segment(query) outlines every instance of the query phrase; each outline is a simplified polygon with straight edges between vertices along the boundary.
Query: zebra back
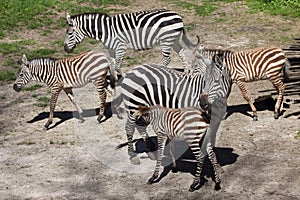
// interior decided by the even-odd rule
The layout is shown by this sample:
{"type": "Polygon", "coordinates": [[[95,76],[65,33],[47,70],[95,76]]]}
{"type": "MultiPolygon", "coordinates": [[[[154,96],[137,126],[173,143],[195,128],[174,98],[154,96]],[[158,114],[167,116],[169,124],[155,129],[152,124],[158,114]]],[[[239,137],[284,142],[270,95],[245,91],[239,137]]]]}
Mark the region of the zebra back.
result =
{"type": "Polygon", "coordinates": [[[197,54],[202,56],[208,59],[212,59],[213,56],[222,53],[224,56],[224,62],[230,70],[231,76],[233,81],[242,80],[246,81],[246,82],[259,80],[272,77],[282,78],[284,73],[288,74],[288,69],[289,63],[284,54],[283,50],[277,47],[271,46],[266,46],[253,49],[243,50],[234,50],[212,49],[206,48],[202,45],[197,49],[197,54]]]}
{"type": "Polygon", "coordinates": [[[200,131],[203,135],[209,125],[209,121],[207,116],[202,111],[199,107],[188,107],[176,109],[168,108],[159,105],[155,105],[150,107],[143,106],[139,106],[139,110],[134,114],[141,116],[147,120],[149,120],[152,125],[154,130],[164,134],[168,135],[168,137],[172,139],[176,137],[179,138],[183,138],[192,140],[195,138],[196,134],[198,138],[203,136],[197,134],[200,131]]]}

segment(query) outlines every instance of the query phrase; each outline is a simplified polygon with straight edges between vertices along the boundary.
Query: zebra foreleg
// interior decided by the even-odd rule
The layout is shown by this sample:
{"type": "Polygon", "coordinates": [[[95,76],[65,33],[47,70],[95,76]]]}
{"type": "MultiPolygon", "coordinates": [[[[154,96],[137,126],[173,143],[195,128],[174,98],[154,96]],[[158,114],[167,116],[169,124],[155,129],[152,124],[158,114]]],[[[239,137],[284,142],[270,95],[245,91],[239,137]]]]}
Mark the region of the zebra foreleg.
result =
{"type": "Polygon", "coordinates": [[[48,130],[50,125],[51,125],[53,121],[53,117],[56,104],[57,100],[59,94],[62,89],[62,86],[60,85],[56,86],[53,86],[51,89],[50,107],[50,111],[48,120],[44,126],[44,130],[48,130]]]}
{"type": "Polygon", "coordinates": [[[80,122],[84,122],[84,120],[82,114],[83,112],[79,105],[76,103],[73,93],[72,88],[65,88],[63,89],[69,98],[72,103],[76,108],[79,115],[80,122]]]}
{"type": "Polygon", "coordinates": [[[175,145],[174,141],[171,141],[170,144],[170,153],[172,160],[172,171],[173,173],[177,173],[178,171],[176,165],[175,150],[175,145]]]}
{"type": "Polygon", "coordinates": [[[163,135],[165,134],[163,133],[156,132],[158,139],[158,145],[157,160],[154,172],[152,176],[148,181],[147,184],[152,184],[156,182],[157,182],[157,178],[159,177],[159,171],[161,164],[163,154],[165,146],[167,140],[167,136],[163,135]]]}
{"type": "Polygon", "coordinates": [[[164,66],[168,66],[171,61],[170,52],[170,47],[164,48],[163,46],[162,48],[162,53],[163,59],[162,57],[162,62],[164,66]]]}
{"type": "Polygon", "coordinates": [[[245,86],[243,81],[239,80],[236,82],[243,95],[244,98],[250,106],[253,114],[253,120],[256,121],[258,120],[257,111],[254,105],[251,101],[250,97],[248,96],[248,92],[245,86]]]}
{"type": "Polygon", "coordinates": [[[128,117],[125,127],[126,135],[127,135],[128,147],[128,154],[130,157],[131,164],[138,165],[140,164],[140,161],[137,155],[138,154],[134,152],[133,143],[133,136],[135,127],[136,117],[129,114],[128,117]]]}
{"type": "Polygon", "coordinates": [[[121,64],[123,60],[126,53],[126,47],[121,46],[119,47],[118,48],[115,54],[116,55],[115,60],[115,64],[114,62],[115,69],[117,72],[118,73],[122,76],[123,76],[121,69],[121,64]]]}

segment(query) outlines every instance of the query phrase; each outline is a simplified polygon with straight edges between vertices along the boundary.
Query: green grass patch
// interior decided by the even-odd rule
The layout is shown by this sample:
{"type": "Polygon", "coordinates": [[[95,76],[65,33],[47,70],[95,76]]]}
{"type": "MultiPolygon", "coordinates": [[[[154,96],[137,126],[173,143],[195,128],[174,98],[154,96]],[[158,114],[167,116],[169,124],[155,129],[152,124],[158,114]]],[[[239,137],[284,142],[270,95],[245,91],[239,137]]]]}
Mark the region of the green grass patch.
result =
{"type": "Polygon", "coordinates": [[[300,130],[298,130],[294,137],[296,139],[300,139],[300,130]]]}
{"type": "Polygon", "coordinates": [[[13,71],[7,70],[4,70],[0,71],[0,81],[5,82],[10,82],[15,80],[16,79],[16,75],[15,77],[16,73],[13,71]]]}
{"type": "Polygon", "coordinates": [[[38,102],[34,104],[35,106],[42,107],[47,107],[49,105],[50,99],[51,98],[47,97],[43,96],[44,97],[39,97],[37,100],[38,102]]]}
{"type": "Polygon", "coordinates": [[[15,54],[20,54],[21,51],[22,53],[24,48],[25,49],[27,45],[34,45],[35,43],[35,41],[31,40],[21,40],[23,41],[7,42],[1,42],[0,45],[0,51],[2,55],[15,54]]]}
{"type": "Polygon", "coordinates": [[[43,85],[37,84],[35,84],[35,85],[27,87],[22,88],[22,91],[34,91],[42,87],[43,87],[43,85]]]}
{"type": "Polygon", "coordinates": [[[246,0],[247,4],[250,8],[252,13],[256,13],[259,11],[268,13],[272,15],[280,15],[294,17],[300,17],[300,0],[246,0]]]}
{"type": "MultiPolygon", "coordinates": [[[[73,1],[61,0],[63,1],[55,0],[0,0],[0,38],[7,36],[7,32],[13,31],[16,27],[22,27],[25,29],[35,29],[43,27],[55,26],[57,20],[55,20],[55,15],[57,15],[57,12],[65,12],[67,11],[75,14],[83,12],[100,12],[109,13],[108,5],[120,5],[124,6],[129,5],[130,1],[128,0],[81,0],[73,1]]],[[[65,26],[65,19],[63,20],[59,20],[59,28],[64,24],[65,26]]]]}
{"type": "Polygon", "coordinates": [[[202,0],[201,3],[202,4],[196,3],[199,1],[187,2],[189,1],[179,0],[175,1],[169,0],[164,0],[171,4],[175,5],[181,8],[190,10],[194,10],[196,15],[201,16],[207,16],[211,13],[217,9],[217,5],[215,2],[215,1],[206,0],[202,0]]]}
{"type": "Polygon", "coordinates": [[[44,48],[42,49],[38,49],[30,51],[29,50],[26,54],[27,58],[31,58],[31,59],[43,57],[53,57],[53,53],[54,55],[57,51],[56,49],[52,49],[44,48]]]}

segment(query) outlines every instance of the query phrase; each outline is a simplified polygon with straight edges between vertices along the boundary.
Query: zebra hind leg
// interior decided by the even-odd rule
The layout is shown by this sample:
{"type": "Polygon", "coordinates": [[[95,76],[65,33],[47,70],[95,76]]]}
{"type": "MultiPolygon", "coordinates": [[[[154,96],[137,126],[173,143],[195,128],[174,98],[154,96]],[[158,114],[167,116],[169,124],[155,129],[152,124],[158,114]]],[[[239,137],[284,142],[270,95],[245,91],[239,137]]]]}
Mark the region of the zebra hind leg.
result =
{"type": "Polygon", "coordinates": [[[242,93],[245,100],[247,101],[251,108],[253,115],[253,121],[257,121],[258,120],[257,111],[254,105],[251,101],[250,97],[248,96],[248,92],[245,86],[244,81],[240,80],[239,81],[238,79],[237,84],[242,93]]]}
{"type": "Polygon", "coordinates": [[[164,135],[164,133],[159,132],[155,134],[157,134],[158,142],[158,143],[157,160],[154,172],[152,176],[148,181],[147,184],[152,184],[158,181],[157,179],[159,176],[159,171],[161,164],[162,158],[164,151],[165,145],[167,140],[167,136],[164,135]]]}
{"type": "Polygon", "coordinates": [[[192,192],[199,189],[200,188],[202,184],[201,185],[200,177],[202,170],[205,156],[201,153],[200,154],[196,155],[195,155],[197,162],[197,167],[195,176],[193,182],[190,186],[189,191],[192,192]]]}
{"type": "Polygon", "coordinates": [[[281,113],[282,113],[283,101],[283,96],[285,88],[285,86],[283,82],[280,79],[276,78],[272,78],[274,79],[270,79],[270,80],[275,88],[277,89],[278,93],[277,101],[276,102],[274,112],[274,118],[277,119],[278,119],[281,113]]]}

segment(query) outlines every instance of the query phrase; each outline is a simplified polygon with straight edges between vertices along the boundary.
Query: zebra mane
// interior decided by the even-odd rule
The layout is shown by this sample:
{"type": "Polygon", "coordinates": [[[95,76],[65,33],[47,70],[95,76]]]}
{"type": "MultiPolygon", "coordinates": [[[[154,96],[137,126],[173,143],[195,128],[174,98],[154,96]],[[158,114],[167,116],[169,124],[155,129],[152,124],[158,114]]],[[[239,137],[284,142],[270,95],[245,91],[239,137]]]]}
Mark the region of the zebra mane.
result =
{"type": "Polygon", "coordinates": [[[86,13],[76,14],[71,16],[71,20],[72,19],[78,18],[85,15],[89,16],[90,15],[96,15],[109,17],[109,15],[105,13],[102,13],[98,12],[100,13],[94,12],[88,12],[86,13]]]}
{"type": "Polygon", "coordinates": [[[29,63],[33,63],[32,64],[36,63],[51,64],[57,61],[58,59],[50,57],[42,57],[40,58],[36,58],[29,60],[29,63]]]}
{"type": "Polygon", "coordinates": [[[204,50],[206,51],[218,53],[224,53],[222,54],[226,53],[224,54],[229,53],[233,53],[236,51],[226,49],[222,49],[212,48],[205,48],[204,50]]]}

